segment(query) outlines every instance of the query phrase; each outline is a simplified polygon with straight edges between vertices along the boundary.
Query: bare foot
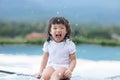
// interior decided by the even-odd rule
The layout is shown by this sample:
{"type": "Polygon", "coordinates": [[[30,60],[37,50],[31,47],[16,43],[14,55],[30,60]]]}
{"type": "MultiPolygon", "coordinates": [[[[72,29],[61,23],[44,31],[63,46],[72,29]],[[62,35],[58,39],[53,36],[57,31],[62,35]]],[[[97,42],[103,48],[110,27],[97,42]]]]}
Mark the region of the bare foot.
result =
{"type": "Polygon", "coordinates": [[[39,73],[36,73],[32,75],[34,77],[38,79],[42,78],[41,77],[39,73]]]}

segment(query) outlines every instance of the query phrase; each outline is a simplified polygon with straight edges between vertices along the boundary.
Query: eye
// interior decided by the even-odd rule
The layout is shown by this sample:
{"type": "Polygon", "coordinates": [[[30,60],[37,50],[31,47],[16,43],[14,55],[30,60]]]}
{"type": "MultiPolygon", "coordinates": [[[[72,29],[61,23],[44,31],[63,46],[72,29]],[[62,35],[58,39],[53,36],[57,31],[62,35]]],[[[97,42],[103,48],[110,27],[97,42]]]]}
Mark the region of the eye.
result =
{"type": "Polygon", "coordinates": [[[61,29],[64,29],[64,27],[61,27],[61,29]]]}
{"type": "Polygon", "coordinates": [[[53,29],[57,29],[55,26],[53,29]]]}
{"type": "Polygon", "coordinates": [[[57,29],[57,27],[53,27],[53,29],[57,29]]]}

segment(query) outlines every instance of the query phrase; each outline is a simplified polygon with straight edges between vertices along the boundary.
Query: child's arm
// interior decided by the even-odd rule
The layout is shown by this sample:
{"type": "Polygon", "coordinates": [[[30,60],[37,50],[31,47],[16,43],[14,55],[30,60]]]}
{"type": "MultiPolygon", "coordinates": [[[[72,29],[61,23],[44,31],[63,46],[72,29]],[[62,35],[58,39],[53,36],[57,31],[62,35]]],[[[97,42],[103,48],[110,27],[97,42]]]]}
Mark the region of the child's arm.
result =
{"type": "Polygon", "coordinates": [[[43,71],[46,66],[48,59],[49,55],[46,51],[44,54],[43,52],[43,55],[40,67],[40,75],[41,75],[43,71]]]}
{"type": "Polygon", "coordinates": [[[76,57],[75,53],[71,54],[70,53],[70,58],[71,60],[69,68],[66,70],[64,75],[66,75],[64,76],[70,78],[72,74],[72,72],[74,69],[76,65],[76,57]]]}
{"type": "Polygon", "coordinates": [[[43,71],[46,66],[48,59],[48,55],[49,57],[48,53],[43,53],[43,55],[40,67],[40,71],[38,73],[34,74],[33,73],[33,77],[38,78],[38,80],[41,76],[43,71]]]}
{"type": "Polygon", "coordinates": [[[71,58],[70,67],[68,69],[72,71],[73,71],[76,65],[76,57],[75,53],[71,54],[70,55],[70,60],[71,58]]]}

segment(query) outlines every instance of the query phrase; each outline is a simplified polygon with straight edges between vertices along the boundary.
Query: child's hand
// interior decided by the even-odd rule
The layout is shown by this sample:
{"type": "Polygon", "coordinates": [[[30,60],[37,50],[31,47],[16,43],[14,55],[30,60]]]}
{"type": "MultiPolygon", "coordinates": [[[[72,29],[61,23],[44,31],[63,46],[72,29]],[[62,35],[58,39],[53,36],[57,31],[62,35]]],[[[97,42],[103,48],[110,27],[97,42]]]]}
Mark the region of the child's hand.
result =
{"type": "Polygon", "coordinates": [[[41,77],[40,73],[36,73],[32,75],[34,77],[40,79],[41,77]]]}
{"type": "Polygon", "coordinates": [[[72,74],[71,70],[67,69],[64,74],[64,77],[67,78],[71,78],[72,74]]]}

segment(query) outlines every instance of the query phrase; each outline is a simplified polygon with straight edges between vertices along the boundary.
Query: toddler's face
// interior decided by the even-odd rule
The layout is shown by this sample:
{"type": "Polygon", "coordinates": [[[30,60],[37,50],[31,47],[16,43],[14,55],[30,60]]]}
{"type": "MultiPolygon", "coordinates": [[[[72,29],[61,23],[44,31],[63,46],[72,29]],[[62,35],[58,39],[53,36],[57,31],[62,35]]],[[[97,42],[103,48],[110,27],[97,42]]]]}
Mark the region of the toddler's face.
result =
{"type": "Polygon", "coordinates": [[[66,29],[65,25],[61,24],[52,24],[51,27],[50,33],[55,41],[57,42],[61,42],[64,38],[67,32],[66,29]]]}

